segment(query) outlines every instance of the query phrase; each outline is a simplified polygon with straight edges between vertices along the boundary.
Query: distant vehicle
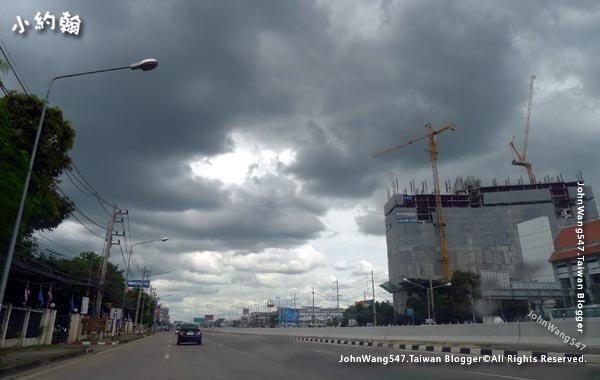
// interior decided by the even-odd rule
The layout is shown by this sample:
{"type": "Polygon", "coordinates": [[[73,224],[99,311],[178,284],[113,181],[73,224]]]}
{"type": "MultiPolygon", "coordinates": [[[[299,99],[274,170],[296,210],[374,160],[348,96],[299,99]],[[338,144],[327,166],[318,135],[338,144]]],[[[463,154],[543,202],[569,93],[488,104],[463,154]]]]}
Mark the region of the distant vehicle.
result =
{"type": "Polygon", "coordinates": [[[165,331],[170,331],[170,327],[166,325],[164,326],[163,326],[162,330],[165,331]]]}
{"type": "Polygon", "coordinates": [[[199,326],[195,324],[191,324],[186,323],[181,325],[177,337],[177,345],[187,342],[195,343],[201,346],[202,342],[202,332],[199,326]]]}
{"type": "MultiPolygon", "coordinates": [[[[574,320],[576,316],[576,308],[570,308],[550,309],[550,320],[574,320]]],[[[600,305],[585,305],[582,309],[582,317],[587,320],[588,319],[600,319],[600,305]]]]}

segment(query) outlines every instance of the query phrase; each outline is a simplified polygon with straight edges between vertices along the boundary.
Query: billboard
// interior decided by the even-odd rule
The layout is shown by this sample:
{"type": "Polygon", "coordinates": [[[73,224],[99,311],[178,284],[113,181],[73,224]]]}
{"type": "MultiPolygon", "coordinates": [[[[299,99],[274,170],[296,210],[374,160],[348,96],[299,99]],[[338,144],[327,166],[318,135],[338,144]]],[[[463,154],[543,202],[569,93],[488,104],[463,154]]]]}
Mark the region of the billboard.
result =
{"type": "Polygon", "coordinates": [[[278,310],[279,320],[279,324],[282,325],[297,325],[299,320],[298,314],[296,312],[293,308],[279,308],[278,310]]]}
{"type": "Polygon", "coordinates": [[[194,323],[204,323],[205,319],[201,317],[194,317],[193,320],[194,323]]]}
{"type": "MultiPolygon", "coordinates": [[[[137,279],[127,280],[127,287],[132,288],[139,288],[141,283],[141,280],[137,279]]],[[[150,280],[144,280],[143,287],[144,288],[150,288],[150,280]]]]}
{"type": "Polygon", "coordinates": [[[205,315],[204,318],[205,321],[213,321],[214,319],[214,315],[205,315]]]}

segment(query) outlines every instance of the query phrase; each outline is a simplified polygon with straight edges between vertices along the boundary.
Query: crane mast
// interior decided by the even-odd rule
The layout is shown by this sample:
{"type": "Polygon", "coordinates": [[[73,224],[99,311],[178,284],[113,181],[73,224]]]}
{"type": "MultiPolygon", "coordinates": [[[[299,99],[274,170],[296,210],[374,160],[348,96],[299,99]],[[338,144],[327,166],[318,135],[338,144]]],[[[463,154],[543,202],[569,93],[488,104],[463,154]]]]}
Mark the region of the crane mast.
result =
{"type": "Polygon", "coordinates": [[[450,124],[440,129],[434,129],[429,122],[425,127],[430,131],[425,135],[408,141],[402,144],[382,150],[375,154],[372,158],[375,158],[386,153],[397,150],[416,142],[426,138],[429,140],[428,149],[432,167],[434,187],[435,207],[435,224],[438,230],[440,242],[442,272],[444,281],[450,280],[449,261],[447,249],[446,233],[442,205],[437,164],[438,158],[438,152],[436,138],[437,135],[447,130],[455,130],[454,124],[450,124]]]}
{"type": "Polygon", "coordinates": [[[534,87],[533,85],[536,78],[535,74],[530,76],[528,95],[528,101],[526,118],[525,127],[525,135],[523,149],[522,154],[519,153],[514,143],[514,136],[512,141],[510,142],[510,146],[516,158],[512,160],[512,165],[517,166],[521,166],[526,168],[528,175],[530,184],[535,184],[536,180],[533,172],[532,165],[527,159],[528,140],[529,136],[533,93],[534,87]]]}

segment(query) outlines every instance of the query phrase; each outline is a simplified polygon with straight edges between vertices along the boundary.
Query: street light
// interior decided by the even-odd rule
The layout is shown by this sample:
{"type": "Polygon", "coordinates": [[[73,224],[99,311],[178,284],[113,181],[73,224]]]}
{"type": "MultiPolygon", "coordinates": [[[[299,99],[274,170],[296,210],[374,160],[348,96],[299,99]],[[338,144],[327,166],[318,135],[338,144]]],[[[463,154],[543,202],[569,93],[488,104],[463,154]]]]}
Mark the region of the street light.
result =
{"type": "Polygon", "coordinates": [[[0,283],[0,304],[3,303],[7,283],[15,247],[22,218],[24,207],[36,154],[48,103],[49,98],[52,86],[55,81],[59,79],[88,75],[105,72],[121,70],[127,69],[147,71],[152,70],[158,66],[158,62],[154,59],[145,59],[131,65],[99,70],[78,73],[54,77],[50,81],[46,95],[42,112],[38,126],[30,158],[30,160],[24,184],[17,214],[14,225],[11,239],[4,268],[2,279],[0,283]]]}
{"type": "MultiPolygon", "coordinates": [[[[134,322],[135,326],[139,323],[137,321],[138,317],[139,309],[141,298],[143,292],[143,288],[144,278],[147,272],[148,274],[148,278],[152,275],[150,270],[146,271],[144,267],[143,272],[142,279],[138,295],[138,299],[136,308],[136,312],[134,322]]],[[[143,305],[142,303],[142,311],[140,317],[140,324],[143,324],[143,313],[145,301],[143,305]]],[[[168,271],[158,272],[160,273],[155,273],[154,276],[163,274],[167,274],[171,272],[170,270],[166,270],[168,271]]]]}
{"type": "Polygon", "coordinates": [[[145,241],[132,244],[129,249],[128,254],[128,258],[126,270],[125,285],[123,290],[122,307],[122,318],[124,318],[125,310],[125,300],[127,287],[128,277],[130,270],[130,266],[131,256],[133,252],[133,246],[145,244],[147,243],[158,242],[158,241],[165,242],[168,240],[168,237],[162,237],[162,238],[145,241]]]}
{"type": "Polygon", "coordinates": [[[281,314],[281,310],[280,303],[281,300],[279,296],[274,297],[277,299],[277,326],[280,327],[281,314]]]}
{"type": "Polygon", "coordinates": [[[453,284],[450,282],[440,285],[433,287],[432,285],[432,281],[430,278],[430,286],[426,287],[417,283],[411,281],[406,278],[402,278],[404,282],[408,282],[412,284],[422,288],[426,290],[427,292],[428,315],[428,318],[431,322],[431,312],[433,308],[434,314],[435,314],[434,308],[433,289],[450,286],[453,284]],[[431,306],[430,307],[430,303],[431,301],[431,306]],[[431,296],[431,300],[430,299],[431,296]]]}

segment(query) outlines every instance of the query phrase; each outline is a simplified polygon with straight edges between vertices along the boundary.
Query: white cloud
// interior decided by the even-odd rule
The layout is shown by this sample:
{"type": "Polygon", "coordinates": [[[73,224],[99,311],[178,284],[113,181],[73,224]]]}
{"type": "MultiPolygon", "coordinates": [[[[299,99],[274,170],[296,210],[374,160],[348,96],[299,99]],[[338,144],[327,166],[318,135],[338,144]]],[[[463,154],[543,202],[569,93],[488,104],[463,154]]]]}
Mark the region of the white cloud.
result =
{"type": "Polygon", "coordinates": [[[233,142],[234,150],[230,152],[211,157],[204,157],[191,163],[192,173],[197,176],[220,181],[227,185],[240,185],[252,178],[259,178],[266,175],[278,173],[282,165],[287,167],[294,162],[296,155],[295,151],[290,148],[285,148],[275,151],[256,142],[250,143],[248,138],[239,133],[234,133],[231,137],[233,142]]]}
{"type": "Polygon", "coordinates": [[[298,274],[305,273],[325,264],[325,257],[310,244],[290,250],[274,249],[268,249],[260,253],[253,253],[245,255],[237,255],[226,260],[226,262],[238,271],[260,273],[277,273],[298,274]]]}

